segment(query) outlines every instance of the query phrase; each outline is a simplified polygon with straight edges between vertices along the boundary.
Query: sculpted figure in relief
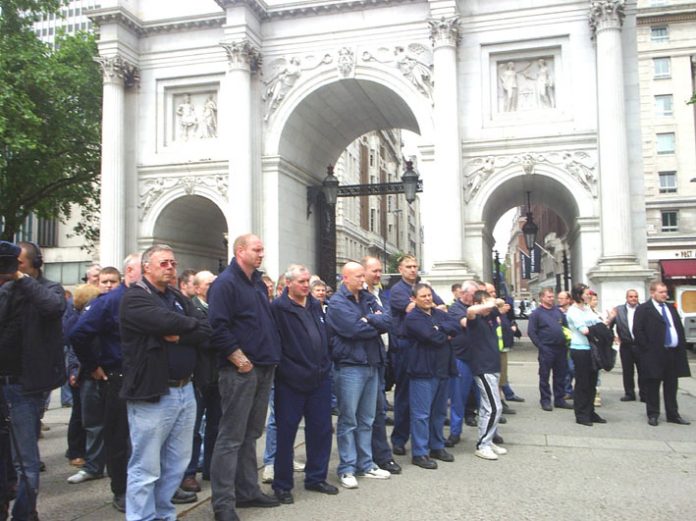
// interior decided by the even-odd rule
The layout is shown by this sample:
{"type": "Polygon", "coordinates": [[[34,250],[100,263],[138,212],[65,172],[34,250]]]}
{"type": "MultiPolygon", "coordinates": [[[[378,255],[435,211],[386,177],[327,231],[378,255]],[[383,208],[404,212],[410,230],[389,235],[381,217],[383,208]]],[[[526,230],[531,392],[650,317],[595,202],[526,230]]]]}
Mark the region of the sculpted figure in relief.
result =
{"type": "Polygon", "coordinates": [[[406,78],[423,94],[430,99],[432,99],[432,78],[430,66],[424,62],[422,58],[427,51],[424,47],[418,44],[410,44],[407,49],[401,46],[397,46],[394,51],[395,57],[395,65],[406,78]]]}
{"type": "Polygon", "coordinates": [[[193,137],[198,126],[198,118],[194,107],[191,102],[191,98],[190,94],[185,94],[183,102],[177,106],[176,114],[179,116],[179,126],[183,139],[186,141],[193,137]]]}
{"type": "Polygon", "coordinates": [[[495,163],[496,159],[492,156],[488,156],[485,160],[479,158],[473,161],[473,164],[478,166],[466,175],[464,189],[465,195],[465,199],[467,203],[471,200],[481,187],[488,177],[492,175],[495,171],[495,163]]]}
{"type": "Polygon", "coordinates": [[[265,82],[266,88],[264,93],[263,100],[268,102],[268,107],[264,120],[267,121],[271,113],[277,109],[281,102],[294,85],[302,72],[300,59],[293,56],[286,65],[284,59],[278,60],[279,64],[276,74],[269,80],[265,82]]]}
{"type": "Polygon", "coordinates": [[[537,60],[537,72],[536,77],[525,74],[525,77],[535,82],[535,86],[538,108],[555,108],[554,84],[549,67],[548,66],[545,59],[542,58],[537,60]]]}
{"type": "Polygon", "coordinates": [[[204,128],[202,137],[207,138],[213,138],[217,137],[217,107],[214,95],[210,93],[203,107],[203,118],[204,128]]]}

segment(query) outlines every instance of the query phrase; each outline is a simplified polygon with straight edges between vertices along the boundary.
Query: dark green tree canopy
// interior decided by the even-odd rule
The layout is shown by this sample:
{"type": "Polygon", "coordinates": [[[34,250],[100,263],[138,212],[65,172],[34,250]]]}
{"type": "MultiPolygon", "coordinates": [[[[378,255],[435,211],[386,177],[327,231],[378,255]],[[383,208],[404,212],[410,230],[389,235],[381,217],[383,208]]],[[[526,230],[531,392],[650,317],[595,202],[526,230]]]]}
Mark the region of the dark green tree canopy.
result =
{"type": "MultiPolygon", "coordinates": [[[[55,51],[38,39],[30,25],[38,13],[56,12],[63,3],[59,0],[0,0],[0,214],[3,226],[1,239],[12,240],[25,218],[32,213],[45,218],[67,218],[74,203],[80,205],[88,215],[95,215],[99,187],[102,78],[99,66],[93,59],[97,52],[94,37],[85,33],[57,38],[55,51]]],[[[87,221],[81,223],[83,229],[87,221]]]]}

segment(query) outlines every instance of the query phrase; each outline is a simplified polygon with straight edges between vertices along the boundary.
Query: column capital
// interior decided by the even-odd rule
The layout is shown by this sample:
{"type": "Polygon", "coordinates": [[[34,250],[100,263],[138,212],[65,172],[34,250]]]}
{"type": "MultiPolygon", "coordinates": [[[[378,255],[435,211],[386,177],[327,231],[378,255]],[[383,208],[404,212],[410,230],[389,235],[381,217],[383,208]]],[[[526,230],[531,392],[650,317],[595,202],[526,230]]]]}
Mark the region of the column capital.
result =
{"type": "Polygon", "coordinates": [[[113,56],[98,56],[94,58],[94,61],[100,64],[103,74],[103,80],[105,84],[110,83],[123,85],[128,88],[137,86],[140,80],[140,75],[139,70],[136,66],[117,54],[113,56]]]}
{"type": "Polygon", "coordinates": [[[227,55],[229,70],[246,70],[252,73],[259,72],[262,62],[262,56],[259,49],[248,40],[244,39],[239,41],[225,41],[220,43],[227,55]]]}
{"type": "Polygon", "coordinates": [[[447,17],[442,17],[436,20],[435,18],[428,20],[431,32],[430,37],[433,47],[436,48],[446,46],[451,46],[456,47],[459,40],[459,16],[447,17]]]}
{"type": "Polygon", "coordinates": [[[592,0],[590,6],[589,22],[593,33],[593,37],[600,31],[606,29],[620,29],[623,23],[625,16],[624,10],[625,4],[625,0],[592,0]]]}

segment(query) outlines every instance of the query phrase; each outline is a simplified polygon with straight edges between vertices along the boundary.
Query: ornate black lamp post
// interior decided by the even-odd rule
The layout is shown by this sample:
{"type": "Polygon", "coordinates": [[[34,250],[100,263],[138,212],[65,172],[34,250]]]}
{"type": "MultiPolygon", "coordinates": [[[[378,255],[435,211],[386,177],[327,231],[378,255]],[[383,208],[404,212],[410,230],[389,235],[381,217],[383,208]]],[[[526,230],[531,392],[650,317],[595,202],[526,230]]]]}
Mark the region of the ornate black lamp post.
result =
{"type": "Polygon", "coordinates": [[[530,201],[530,192],[527,192],[527,212],[526,221],[522,228],[526,246],[530,255],[533,255],[533,251],[535,246],[538,230],[538,226],[534,223],[530,201]]]}

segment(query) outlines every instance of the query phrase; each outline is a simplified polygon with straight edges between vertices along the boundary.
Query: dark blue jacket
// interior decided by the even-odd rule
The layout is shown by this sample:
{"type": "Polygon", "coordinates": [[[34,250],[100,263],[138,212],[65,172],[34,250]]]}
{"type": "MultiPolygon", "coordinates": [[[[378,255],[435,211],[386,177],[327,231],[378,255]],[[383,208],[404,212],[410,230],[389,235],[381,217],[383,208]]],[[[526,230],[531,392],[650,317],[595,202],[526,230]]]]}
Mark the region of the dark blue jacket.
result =
{"type": "MultiPolygon", "coordinates": [[[[469,341],[469,337],[466,329],[460,327],[456,335],[452,338],[451,342],[454,353],[457,358],[469,364],[472,357],[472,352],[469,341]]],[[[466,317],[468,306],[458,299],[449,306],[448,315],[459,323],[461,319],[466,317]]]]}
{"type": "Polygon", "coordinates": [[[477,315],[474,319],[467,319],[467,331],[472,352],[472,356],[470,366],[474,375],[499,373],[501,369],[500,358],[500,352],[498,346],[498,337],[496,331],[498,326],[497,321],[499,314],[497,310],[493,310],[488,316],[477,315]]]}
{"type": "Polygon", "coordinates": [[[509,348],[513,346],[514,342],[514,333],[512,329],[512,323],[507,314],[500,314],[500,323],[503,341],[503,345],[505,348],[509,348]]]}
{"type": "Polygon", "coordinates": [[[120,303],[127,288],[123,283],[115,289],[108,293],[101,295],[93,301],[90,304],[80,316],[74,326],[66,331],[69,341],[80,361],[83,374],[89,374],[99,366],[106,371],[121,371],[122,357],[119,311],[120,303]]]}
{"type": "Polygon", "coordinates": [[[409,376],[413,378],[446,378],[457,375],[453,352],[449,337],[456,335],[461,329],[460,324],[445,312],[438,309],[432,309],[430,315],[416,307],[406,317],[404,323],[407,335],[411,342],[407,357],[407,371],[409,376]]]}
{"type": "Polygon", "coordinates": [[[263,366],[278,365],[281,356],[280,339],[270,306],[267,289],[261,278],[262,273],[256,269],[250,280],[236,262],[234,258],[230,264],[211,286],[208,293],[208,318],[213,331],[211,347],[217,350],[221,367],[233,364],[226,358],[239,348],[254,365],[263,366]]]}
{"type": "Polygon", "coordinates": [[[549,309],[539,305],[531,314],[528,321],[528,335],[537,348],[547,347],[545,348],[564,349],[566,346],[566,339],[564,335],[562,327],[567,325],[565,314],[555,306],[549,309]]]}
{"type": "MultiPolygon", "coordinates": [[[[407,335],[405,330],[404,321],[406,314],[405,310],[411,302],[412,290],[412,286],[401,279],[391,288],[389,296],[389,302],[392,320],[392,333],[398,337],[406,337],[407,335]]],[[[437,305],[445,304],[433,289],[432,291],[433,302],[437,305]]]]}
{"type": "Polygon", "coordinates": [[[293,389],[301,393],[309,393],[315,390],[328,376],[331,365],[328,344],[328,335],[326,329],[325,316],[319,301],[310,295],[307,301],[307,305],[303,307],[290,299],[286,288],[280,297],[273,301],[271,307],[280,335],[282,352],[281,359],[276,371],[276,378],[293,389]],[[312,335],[307,327],[315,327],[312,335]],[[315,345],[318,339],[320,344],[315,345]]]}
{"type": "Polygon", "coordinates": [[[341,286],[332,297],[327,313],[327,322],[329,326],[329,335],[332,348],[332,358],[337,365],[361,365],[378,366],[384,363],[384,349],[380,334],[388,332],[391,324],[390,317],[377,302],[374,296],[366,290],[360,290],[358,303],[345,286],[341,286]]]}

